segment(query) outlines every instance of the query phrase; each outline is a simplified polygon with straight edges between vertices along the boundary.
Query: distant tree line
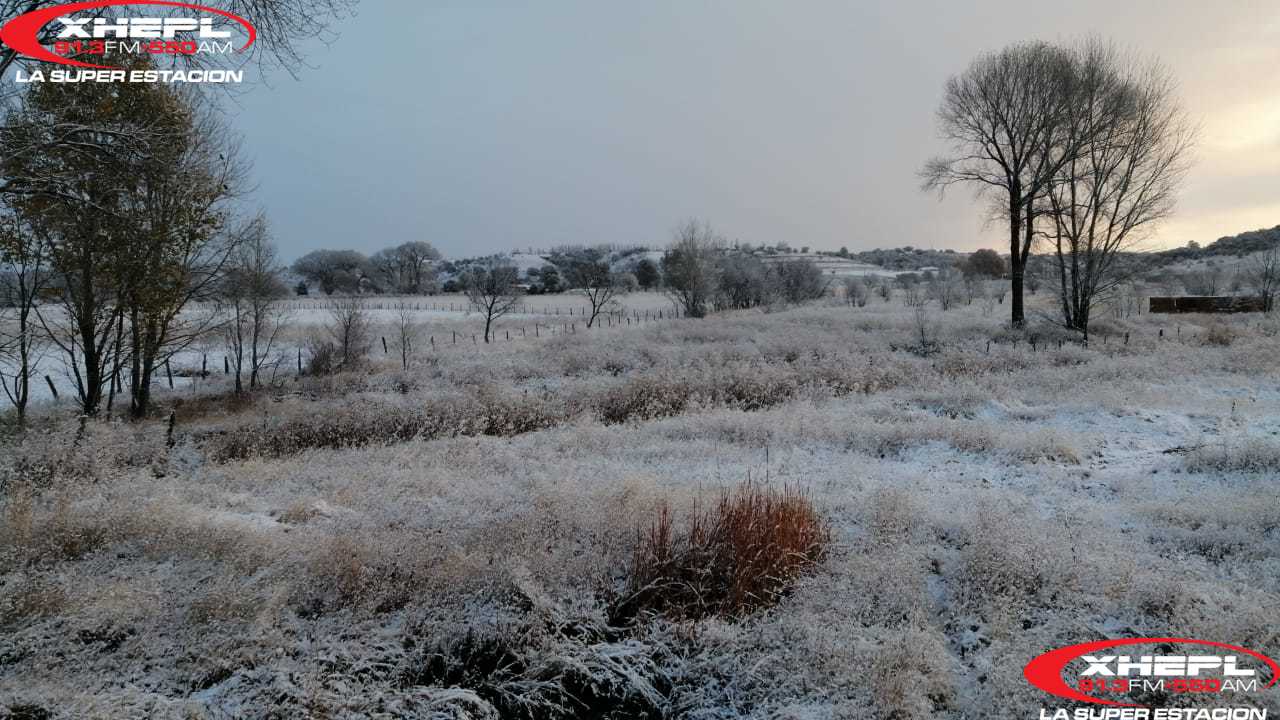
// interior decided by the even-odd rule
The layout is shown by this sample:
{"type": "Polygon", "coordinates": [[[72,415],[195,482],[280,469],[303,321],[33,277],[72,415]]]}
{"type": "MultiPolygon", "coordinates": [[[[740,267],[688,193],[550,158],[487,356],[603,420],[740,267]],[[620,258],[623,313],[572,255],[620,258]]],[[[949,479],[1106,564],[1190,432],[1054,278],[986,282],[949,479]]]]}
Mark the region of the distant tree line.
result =
{"type": "Polygon", "coordinates": [[[741,309],[781,302],[798,303],[822,297],[828,290],[829,280],[813,261],[805,259],[790,259],[767,263],[744,246],[732,247],[705,221],[689,220],[676,229],[673,241],[664,254],[661,263],[666,292],[675,304],[689,317],[703,317],[715,309],[741,309]]]}

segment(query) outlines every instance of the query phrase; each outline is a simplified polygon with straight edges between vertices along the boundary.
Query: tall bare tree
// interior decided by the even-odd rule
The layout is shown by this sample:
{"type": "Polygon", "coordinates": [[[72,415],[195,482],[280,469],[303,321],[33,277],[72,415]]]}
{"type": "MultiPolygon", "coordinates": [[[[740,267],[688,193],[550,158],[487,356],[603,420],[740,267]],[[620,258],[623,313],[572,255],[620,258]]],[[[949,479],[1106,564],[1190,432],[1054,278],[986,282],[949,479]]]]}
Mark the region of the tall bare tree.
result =
{"type": "Polygon", "coordinates": [[[995,193],[1008,224],[1010,254],[1011,320],[1016,325],[1024,324],[1023,276],[1034,239],[1034,222],[1042,207],[1037,203],[1049,182],[1077,151],[1064,136],[1064,125],[1069,114],[1074,64],[1070,51],[1040,41],[1015,44],[976,59],[964,73],[948,79],[937,115],[942,137],[952,146],[953,154],[929,161],[922,173],[924,188],[941,191],[955,184],[972,185],[981,196],[995,193]]]}
{"type": "Polygon", "coordinates": [[[1178,103],[1171,75],[1157,64],[1139,62],[1101,41],[1089,41],[1074,51],[1075,77],[1063,142],[1077,148],[1050,181],[1045,192],[1051,223],[1048,233],[1056,262],[1064,324],[1087,335],[1094,306],[1125,280],[1119,253],[1136,245],[1154,225],[1173,212],[1176,194],[1186,170],[1195,133],[1178,103]]]}
{"type": "Polygon", "coordinates": [[[677,306],[689,317],[702,318],[707,314],[717,291],[718,266],[717,257],[724,242],[708,223],[691,219],[679,226],[674,233],[674,239],[662,258],[662,267],[666,283],[664,290],[677,306]]]}
{"type": "Polygon", "coordinates": [[[46,237],[24,222],[18,212],[11,210],[0,218],[0,362],[0,380],[5,396],[14,409],[19,425],[24,424],[30,397],[30,383],[36,372],[40,354],[37,345],[38,320],[36,316],[38,302],[49,281],[49,246],[46,237]]]}
{"type": "Polygon", "coordinates": [[[170,140],[153,149],[137,189],[124,208],[126,224],[131,227],[132,240],[124,245],[126,256],[120,280],[129,333],[131,396],[130,410],[133,418],[143,418],[150,412],[152,376],[158,366],[216,327],[220,315],[214,310],[192,311],[197,302],[217,299],[219,279],[243,238],[233,219],[247,182],[248,168],[239,151],[238,142],[222,123],[221,116],[199,106],[196,97],[159,88],[171,113],[170,140]]]}
{"type": "Polygon", "coordinates": [[[461,278],[464,291],[473,309],[483,314],[485,319],[484,338],[486,343],[491,342],[493,324],[506,315],[512,312],[519,303],[521,293],[518,283],[518,269],[513,265],[497,259],[492,259],[473,266],[464,273],[461,278]]]}
{"type": "Polygon", "coordinates": [[[244,374],[248,374],[248,387],[251,391],[259,386],[261,372],[269,361],[289,316],[279,301],[289,293],[281,275],[283,269],[270,238],[265,218],[259,215],[250,221],[219,283],[219,301],[225,306],[228,317],[223,331],[235,376],[235,392],[244,392],[244,374]]]}

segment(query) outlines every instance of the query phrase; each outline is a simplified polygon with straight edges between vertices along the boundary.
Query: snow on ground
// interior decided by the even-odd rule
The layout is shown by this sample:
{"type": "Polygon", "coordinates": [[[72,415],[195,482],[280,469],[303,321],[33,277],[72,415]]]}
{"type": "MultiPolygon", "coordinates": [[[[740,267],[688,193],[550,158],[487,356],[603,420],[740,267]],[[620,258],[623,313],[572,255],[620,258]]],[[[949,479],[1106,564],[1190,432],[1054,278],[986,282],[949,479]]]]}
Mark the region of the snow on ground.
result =
{"type": "MultiPolygon", "coordinates": [[[[230,716],[483,717],[494,677],[431,683],[410,672],[421,653],[472,633],[528,642],[524,659],[587,674],[597,686],[651,692],[671,717],[1032,718],[1049,700],[1022,679],[1025,662],[1049,648],[1106,637],[1189,636],[1273,650],[1280,597],[1280,507],[1270,500],[1280,468],[1280,327],[1274,319],[1145,316],[1103,319],[1090,347],[1027,341],[1054,332],[1041,324],[1016,337],[975,305],[934,315],[942,352],[924,355],[910,349],[919,332],[910,309],[876,300],[865,308],[829,307],[738,313],[424,357],[407,373],[383,359],[363,373],[295,382],[247,407],[179,408],[179,443],[168,450],[162,425],[92,425],[73,451],[74,424],[52,424],[6,453],[28,471],[56,465],[37,496],[13,495],[0,503],[0,696],[72,716],[226,717],[230,716]],[[674,625],[656,619],[617,639],[594,636],[607,588],[662,502],[682,515],[699,496],[747,480],[803,488],[834,528],[834,544],[825,562],[777,607],[740,620],[716,618],[674,625]],[[444,433],[366,443],[342,438],[420,408],[450,405],[503,421],[494,434],[444,433]],[[220,448],[268,440],[279,450],[220,460],[220,448]]],[[[1272,690],[1232,698],[1235,704],[1280,710],[1280,696],[1272,690]]],[[[508,686],[538,698],[531,678],[508,686]]],[[[1177,702],[1203,707],[1219,699],[1195,696],[1177,702]]]]}

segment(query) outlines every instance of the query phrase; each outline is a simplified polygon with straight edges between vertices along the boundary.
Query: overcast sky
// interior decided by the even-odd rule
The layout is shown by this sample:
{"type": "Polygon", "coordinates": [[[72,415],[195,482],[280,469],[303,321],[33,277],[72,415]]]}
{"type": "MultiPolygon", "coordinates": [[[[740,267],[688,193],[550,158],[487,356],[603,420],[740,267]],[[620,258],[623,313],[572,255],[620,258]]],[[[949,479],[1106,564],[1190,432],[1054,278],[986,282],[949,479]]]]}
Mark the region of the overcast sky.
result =
{"type": "Polygon", "coordinates": [[[917,170],[939,150],[934,114],[944,82],[978,54],[1022,39],[1071,40],[1093,32],[1166,62],[1180,79],[1185,106],[1203,127],[1196,160],[1174,219],[1162,226],[1152,245],[1175,246],[1280,223],[1280,3],[1271,0],[1148,0],[882,2],[634,0],[627,2],[365,0],[357,16],[341,22],[336,43],[312,46],[297,81],[278,71],[239,100],[234,119],[256,164],[259,193],[287,258],[318,248],[352,247],[366,252],[407,240],[428,240],[451,257],[561,244],[665,244],[681,218],[704,217],[731,240],[853,250],[906,245],[967,250],[1001,244],[1001,230],[983,225],[982,206],[963,190],[939,199],[918,189],[917,170]]]}

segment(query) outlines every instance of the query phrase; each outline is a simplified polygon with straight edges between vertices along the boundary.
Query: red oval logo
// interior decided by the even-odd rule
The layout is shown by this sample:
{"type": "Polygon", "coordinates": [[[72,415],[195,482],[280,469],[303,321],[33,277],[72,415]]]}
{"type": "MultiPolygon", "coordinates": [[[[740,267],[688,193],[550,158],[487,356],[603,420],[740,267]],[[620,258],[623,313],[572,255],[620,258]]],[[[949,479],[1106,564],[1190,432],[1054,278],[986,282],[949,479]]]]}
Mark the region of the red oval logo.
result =
{"type": "Polygon", "coordinates": [[[29,12],[14,18],[0,28],[0,40],[17,52],[32,59],[59,64],[92,69],[112,69],[108,66],[86,63],[57,55],[39,43],[39,34],[47,24],[70,13],[107,7],[131,5],[146,5],[176,7],[214,14],[233,20],[245,28],[249,40],[239,49],[241,53],[256,42],[256,28],[244,18],[220,9],[172,0],[91,0],[83,2],[73,2],[29,12]]]}
{"type": "MultiPolygon", "coordinates": [[[[1062,674],[1068,664],[1087,655],[1120,646],[1151,644],[1187,644],[1212,647],[1250,656],[1266,664],[1270,669],[1270,679],[1263,687],[1272,687],[1280,676],[1280,663],[1258,652],[1230,644],[1193,639],[1164,637],[1160,638],[1135,638],[1097,641],[1068,646],[1047,652],[1035,658],[1024,667],[1024,676],[1032,685],[1048,693],[1065,699],[1103,705],[1127,707],[1143,707],[1139,705],[1094,697],[1072,687],[1062,678],[1062,674]]],[[[1087,660],[1092,665],[1105,665],[1096,659],[1087,660]]],[[[1180,656],[1167,656],[1175,659],[1180,656]]]]}

